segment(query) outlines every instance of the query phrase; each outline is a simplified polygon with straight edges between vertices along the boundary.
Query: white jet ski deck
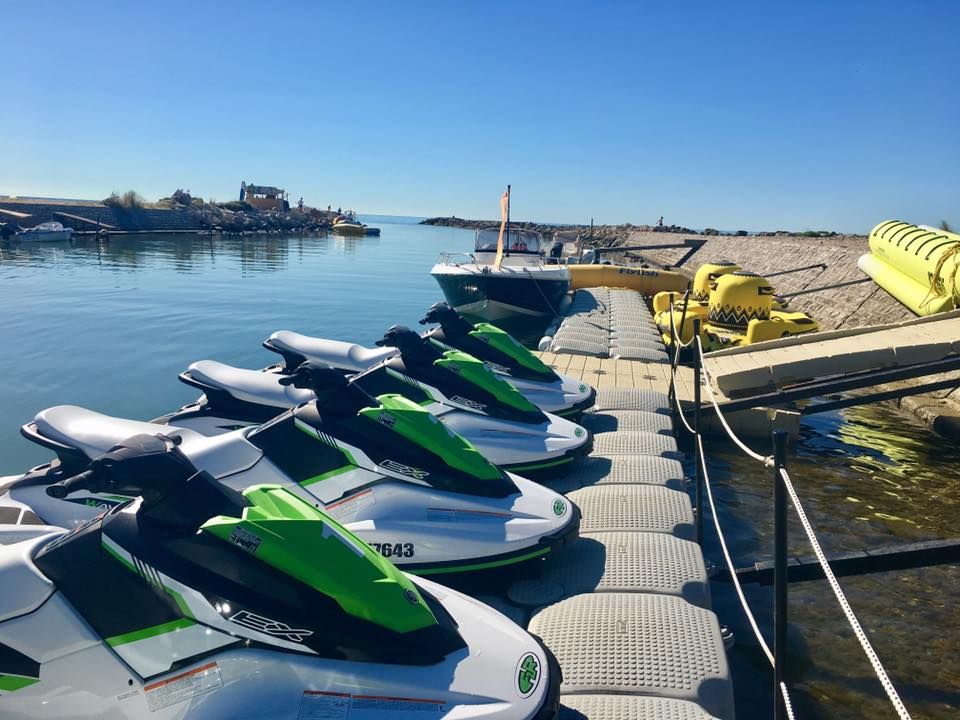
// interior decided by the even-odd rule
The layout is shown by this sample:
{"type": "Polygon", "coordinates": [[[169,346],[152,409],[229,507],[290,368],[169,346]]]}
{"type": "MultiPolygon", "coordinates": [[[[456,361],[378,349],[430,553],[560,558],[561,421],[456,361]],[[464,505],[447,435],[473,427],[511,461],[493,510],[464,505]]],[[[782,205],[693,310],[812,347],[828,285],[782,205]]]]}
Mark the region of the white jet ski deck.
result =
{"type": "Polygon", "coordinates": [[[323,709],[320,700],[332,698],[353,716],[407,720],[414,702],[433,713],[491,720],[552,720],[558,711],[560,673],[554,657],[537,640],[492,609],[445,587],[403,574],[344,527],[289,491],[270,485],[231,490],[196,468],[171,440],[141,434],[92,461],[87,471],[45,487],[51,497],[64,498],[79,492],[141,496],[97,516],[69,534],[58,531],[0,548],[0,582],[8,589],[0,605],[0,650],[7,682],[0,696],[0,715],[13,717],[138,718],[153,716],[176,720],[193,716],[303,718],[303,707],[323,709]]]}
{"type": "Polygon", "coordinates": [[[469,354],[484,362],[491,370],[503,376],[538,407],[563,417],[577,417],[595,404],[596,390],[578,379],[558,374],[538,358],[508,333],[489,323],[473,324],[444,302],[439,302],[430,307],[420,325],[438,324],[422,335],[443,350],[455,349],[469,354]]]}
{"type": "Polygon", "coordinates": [[[512,565],[544,556],[578,533],[579,510],[553,491],[497,468],[460,437],[449,432],[428,413],[400,396],[370,397],[335,370],[307,368],[295,376],[274,376],[289,384],[323,384],[327,394],[278,415],[263,425],[208,437],[176,424],[166,426],[112,418],[69,405],[48,409],[22,430],[25,436],[58,452],[59,463],[35,469],[9,487],[3,501],[29,507],[46,523],[71,527],[103,508],[125,501],[124,497],[78,496],[69,501],[52,501],[42,490],[65,474],[80,471],[99,455],[133,434],[162,432],[177,441],[180,451],[195,465],[236,490],[265,481],[285,486],[342,522],[404,569],[421,574],[463,573],[512,565]]]}
{"type": "MultiPolygon", "coordinates": [[[[371,394],[398,393],[429,410],[452,430],[462,435],[497,465],[528,476],[550,476],[566,470],[575,459],[589,452],[592,442],[591,433],[573,422],[541,410],[501,376],[496,375],[481,361],[468,354],[456,350],[441,351],[431,342],[405,327],[393,326],[377,344],[391,350],[391,355],[377,364],[359,373],[352,379],[371,394]]],[[[300,344],[295,333],[280,331],[263,343],[265,347],[279,353],[284,359],[283,371],[291,372],[305,361],[338,368],[345,372],[354,372],[355,368],[344,366],[356,345],[312,339],[300,344]]]]}

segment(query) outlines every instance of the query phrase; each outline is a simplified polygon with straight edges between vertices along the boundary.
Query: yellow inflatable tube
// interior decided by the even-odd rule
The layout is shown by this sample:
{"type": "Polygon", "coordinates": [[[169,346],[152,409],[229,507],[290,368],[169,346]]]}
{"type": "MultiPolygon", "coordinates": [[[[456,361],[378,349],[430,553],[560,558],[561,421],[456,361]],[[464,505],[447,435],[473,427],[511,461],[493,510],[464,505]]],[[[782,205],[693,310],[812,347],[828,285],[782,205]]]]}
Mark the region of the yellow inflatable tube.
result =
{"type": "Polygon", "coordinates": [[[686,289],[688,281],[684,275],[678,272],[627,266],[600,264],[568,265],[571,278],[571,290],[590,287],[612,287],[632,289],[647,295],[652,295],[660,291],[681,293],[686,289]]]}
{"type": "Polygon", "coordinates": [[[954,308],[960,298],[960,235],[949,232],[893,220],[881,223],[872,230],[869,237],[870,253],[859,258],[858,267],[881,287],[917,315],[926,316],[954,308]]]}

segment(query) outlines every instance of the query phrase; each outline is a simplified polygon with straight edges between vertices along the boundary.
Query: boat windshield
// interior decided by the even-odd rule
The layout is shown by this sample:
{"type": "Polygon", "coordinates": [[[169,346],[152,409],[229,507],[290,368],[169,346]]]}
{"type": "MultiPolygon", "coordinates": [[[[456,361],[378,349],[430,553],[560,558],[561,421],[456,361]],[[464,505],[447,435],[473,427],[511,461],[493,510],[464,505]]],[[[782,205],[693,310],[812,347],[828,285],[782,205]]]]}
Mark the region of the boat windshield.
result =
{"type": "Polygon", "coordinates": [[[45,231],[61,231],[64,229],[63,225],[59,222],[46,222],[38,225],[35,229],[45,231]]]}
{"type": "MultiPolygon", "coordinates": [[[[539,232],[510,228],[509,232],[505,232],[504,243],[504,253],[522,253],[539,254],[542,246],[542,238],[539,232]]],[[[499,228],[494,228],[477,230],[475,246],[475,252],[496,252],[499,238],[499,228]]]]}

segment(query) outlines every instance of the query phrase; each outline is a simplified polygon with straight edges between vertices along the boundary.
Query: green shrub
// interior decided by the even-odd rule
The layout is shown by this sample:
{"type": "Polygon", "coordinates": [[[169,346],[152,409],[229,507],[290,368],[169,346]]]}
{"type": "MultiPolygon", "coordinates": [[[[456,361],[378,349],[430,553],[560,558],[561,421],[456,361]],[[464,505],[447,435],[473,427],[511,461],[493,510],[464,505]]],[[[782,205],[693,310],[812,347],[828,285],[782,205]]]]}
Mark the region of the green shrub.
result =
{"type": "Polygon", "coordinates": [[[144,207],[145,200],[139,194],[132,190],[128,190],[122,195],[118,195],[114,192],[107,198],[103,200],[103,204],[110,207],[126,209],[135,209],[144,207]]]}

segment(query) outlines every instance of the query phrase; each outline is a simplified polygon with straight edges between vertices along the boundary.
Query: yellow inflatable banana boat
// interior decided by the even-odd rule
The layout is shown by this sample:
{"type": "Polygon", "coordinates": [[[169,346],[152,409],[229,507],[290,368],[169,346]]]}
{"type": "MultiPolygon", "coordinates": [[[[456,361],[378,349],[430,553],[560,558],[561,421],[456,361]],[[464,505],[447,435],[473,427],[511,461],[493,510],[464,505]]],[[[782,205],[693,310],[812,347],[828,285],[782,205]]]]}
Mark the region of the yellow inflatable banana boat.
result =
{"type": "Polygon", "coordinates": [[[633,289],[645,295],[653,295],[661,291],[682,293],[686,289],[688,281],[684,275],[678,272],[647,268],[623,266],[610,264],[573,264],[568,266],[571,279],[570,288],[574,290],[591,287],[611,287],[633,289]]]}
{"type": "Polygon", "coordinates": [[[858,258],[858,267],[881,287],[917,315],[926,316],[960,307],[960,235],[954,233],[893,220],[881,223],[872,230],[869,237],[870,252],[858,258]]]}

